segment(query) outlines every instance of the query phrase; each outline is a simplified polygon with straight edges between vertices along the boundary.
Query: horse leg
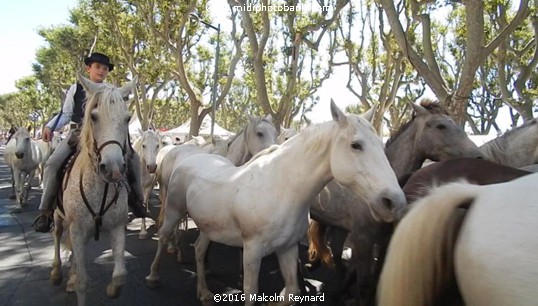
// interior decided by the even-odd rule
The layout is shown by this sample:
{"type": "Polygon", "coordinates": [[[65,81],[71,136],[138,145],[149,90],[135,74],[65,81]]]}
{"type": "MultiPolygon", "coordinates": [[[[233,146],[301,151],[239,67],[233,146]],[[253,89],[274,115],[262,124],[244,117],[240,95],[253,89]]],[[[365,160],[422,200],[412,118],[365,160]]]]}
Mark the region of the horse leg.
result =
{"type": "Polygon", "coordinates": [[[22,189],[21,178],[22,174],[20,170],[16,169],[13,170],[14,188],[16,197],[16,201],[21,207],[22,205],[22,189]]]}
{"type": "Polygon", "coordinates": [[[71,265],[68,274],[68,280],[66,286],[66,292],[73,293],[71,292],[75,292],[75,285],[77,276],[76,273],[76,265],[72,260],[72,256],[71,259],[71,265]]]}
{"type": "Polygon", "coordinates": [[[278,303],[278,305],[290,305],[295,302],[289,299],[290,295],[295,296],[300,295],[300,289],[298,283],[298,247],[295,243],[293,246],[287,249],[281,250],[276,252],[277,257],[279,262],[280,270],[284,280],[285,284],[285,295],[284,302],[278,303]]]}
{"type": "Polygon", "coordinates": [[[121,291],[121,287],[124,285],[127,272],[125,265],[125,258],[124,254],[125,250],[125,228],[123,224],[122,224],[111,231],[111,246],[113,254],[114,260],[114,268],[111,283],[107,286],[106,291],[107,297],[112,298],[117,298],[121,291]]]}
{"type": "Polygon", "coordinates": [[[87,242],[88,238],[87,231],[83,230],[72,224],[70,227],[70,236],[73,248],[73,262],[76,266],[76,274],[75,289],[77,294],[78,306],[85,306],[86,302],[87,285],[88,279],[87,272],[85,264],[86,253],[85,246],[87,242]]]}
{"type": "Polygon", "coordinates": [[[177,252],[176,257],[177,261],[180,263],[184,262],[183,253],[182,237],[188,230],[188,215],[185,215],[182,219],[177,222],[176,226],[174,226],[173,238],[169,240],[168,245],[168,252],[173,254],[173,250],[175,246],[177,252]],[[172,249],[172,252],[169,251],[172,249]]]}
{"type": "Polygon", "coordinates": [[[352,231],[349,236],[352,248],[352,255],[350,268],[344,284],[350,285],[353,283],[357,284],[354,291],[358,293],[359,305],[372,305],[375,301],[375,292],[377,281],[379,275],[374,275],[375,260],[374,259],[374,242],[368,237],[362,236],[354,231],[352,231]],[[356,275],[356,280],[352,277],[356,275]]]}
{"type": "Polygon", "coordinates": [[[199,235],[195,243],[195,255],[197,275],[197,293],[198,297],[203,303],[213,301],[213,293],[210,292],[207,286],[205,275],[205,259],[206,255],[210,242],[210,241],[206,234],[200,231],[199,235]]]}
{"type": "MultiPolygon", "coordinates": [[[[150,185],[146,184],[145,183],[144,190],[144,204],[147,210],[153,187],[150,182],[150,185]]],[[[146,218],[142,218],[141,227],[139,235],[139,239],[141,240],[145,240],[149,238],[149,237],[146,226],[146,218]]]]}
{"type": "Polygon", "coordinates": [[[24,199],[24,203],[26,204],[28,200],[30,192],[32,189],[32,183],[33,179],[35,176],[35,170],[33,170],[27,175],[27,179],[28,181],[26,187],[26,191],[24,199]]]}
{"type": "Polygon", "coordinates": [[[15,183],[13,167],[11,166],[10,165],[11,177],[11,182],[12,184],[11,193],[9,197],[9,199],[16,199],[16,192],[15,183]]]}
{"type": "Polygon", "coordinates": [[[60,241],[62,236],[63,230],[63,221],[56,211],[54,214],[54,224],[55,224],[53,232],[54,238],[54,258],[52,268],[50,275],[50,279],[54,286],[60,285],[62,281],[61,261],[60,246],[60,241]]]}
{"type": "Polygon", "coordinates": [[[263,247],[259,243],[253,242],[245,242],[243,249],[243,291],[246,298],[245,305],[254,305],[255,301],[251,300],[250,297],[258,293],[258,283],[259,273],[261,265],[261,261],[263,256],[263,247]]]}
{"type": "Polygon", "coordinates": [[[159,231],[159,237],[157,250],[153,261],[150,268],[150,274],[146,278],[146,285],[150,288],[156,288],[159,284],[159,280],[158,271],[162,254],[163,249],[166,244],[170,238],[174,228],[180,218],[180,214],[178,210],[168,206],[164,217],[164,221],[159,231]]]}

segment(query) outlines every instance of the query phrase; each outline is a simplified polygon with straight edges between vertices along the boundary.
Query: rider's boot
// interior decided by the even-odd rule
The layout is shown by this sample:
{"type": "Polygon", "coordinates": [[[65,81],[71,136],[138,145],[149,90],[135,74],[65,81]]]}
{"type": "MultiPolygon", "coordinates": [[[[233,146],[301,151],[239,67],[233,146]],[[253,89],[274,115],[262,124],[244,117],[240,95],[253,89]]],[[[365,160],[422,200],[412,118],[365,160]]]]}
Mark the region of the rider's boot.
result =
{"type": "Polygon", "coordinates": [[[36,232],[46,233],[52,231],[53,219],[53,213],[54,209],[53,206],[55,199],[54,194],[51,190],[55,189],[55,182],[48,180],[44,184],[43,193],[39,209],[40,209],[40,213],[33,223],[33,226],[36,232]]]}

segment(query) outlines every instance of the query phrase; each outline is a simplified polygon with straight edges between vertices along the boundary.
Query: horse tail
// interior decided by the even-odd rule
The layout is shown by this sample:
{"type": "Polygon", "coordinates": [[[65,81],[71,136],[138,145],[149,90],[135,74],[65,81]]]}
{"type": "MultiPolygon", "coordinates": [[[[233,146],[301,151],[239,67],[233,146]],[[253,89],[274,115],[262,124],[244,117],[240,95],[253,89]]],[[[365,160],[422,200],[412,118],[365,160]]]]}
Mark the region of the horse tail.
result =
{"type": "Polygon", "coordinates": [[[63,250],[73,251],[73,247],[70,232],[69,227],[65,227],[67,228],[64,228],[64,231],[62,235],[61,241],[61,245],[63,250]]]}
{"type": "Polygon", "coordinates": [[[160,229],[164,221],[165,214],[166,198],[166,187],[163,186],[165,185],[160,184],[159,188],[160,188],[159,194],[160,202],[160,209],[157,222],[157,229],[160,229]]]}
{"type": "Polygon", "coordinates": [[[378,305],[383,306],[393,305],[408,306],[435,305],[441,294],[452,288],[455,284],[453,256],[455,241],[464,216],[461,209],[467,207],[478,193],[480,186],[461,183],[453,183],[436,189],[428,196],[417,201],[410,210],[409,214],[402,219],[395,232],[390,243],[378,286],[378,305]]]}
{"type": "Polygon", "coordinates": [[[326,235],[326,225],[321,224],[313,219],[309,226],[308,235],[309,233],[309,239],[308,258],[311,263],[319,261],[324,265],[330,267],[334,267],[334,262],[331,250],[330,249],[327,244],[326,235]]]}

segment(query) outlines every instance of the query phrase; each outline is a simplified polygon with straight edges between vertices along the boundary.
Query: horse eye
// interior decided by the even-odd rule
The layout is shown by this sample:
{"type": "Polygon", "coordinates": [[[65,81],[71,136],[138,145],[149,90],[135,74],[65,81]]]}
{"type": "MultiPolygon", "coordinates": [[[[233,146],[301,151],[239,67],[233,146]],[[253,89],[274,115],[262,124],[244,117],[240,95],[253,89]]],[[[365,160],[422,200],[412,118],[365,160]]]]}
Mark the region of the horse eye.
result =
{"type": "Polygon", "coordinates": [[[363,151],[361,150],[363,150],[362,144],[359,142],[353,142],[351,145],[352,149],[357,150],[363,151]]]}
{"type": "Polygon", "coordinates": [[[92,112],[90,116],[92,120],[93,121],[97,121],[98,119],[98,118],[97,114],[93,113],[92,112]]]}
{"type": "Polygon", "coordinates": [[[258,137],[263,137],[263,133],[262,132],[258,132],[256,133],[258,137]]]}
{"type": "Polygon", "coordinates": [[[146,146],[144,145],[141,146],[144,148],[146,148],[146,146]]]}
{"type": "Polygon", "coordinates": [[[437,129],[442,130],[446,129],[446,126],[443,124],[438,124],[437,127],[437,129]]]}

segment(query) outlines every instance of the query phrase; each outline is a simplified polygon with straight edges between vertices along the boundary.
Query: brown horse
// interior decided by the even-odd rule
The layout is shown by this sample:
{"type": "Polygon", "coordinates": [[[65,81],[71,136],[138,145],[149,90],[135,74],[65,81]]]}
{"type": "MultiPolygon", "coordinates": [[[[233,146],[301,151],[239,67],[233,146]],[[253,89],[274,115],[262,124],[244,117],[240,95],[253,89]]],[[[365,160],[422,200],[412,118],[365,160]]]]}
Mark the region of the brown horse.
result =
{"type": "Polygon", "coordinates": [[[420,198],[426,196],[430,189],[436,185],[463,179],[470,183],[480,185],[487,185],[509,181],[531,173],[526,171],[506,166],[480,159],[461,158],[439,162],[422,168],[413,173],[407,181],[403,188],[406,197],[409,204],[420,198]]]}

